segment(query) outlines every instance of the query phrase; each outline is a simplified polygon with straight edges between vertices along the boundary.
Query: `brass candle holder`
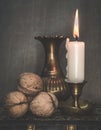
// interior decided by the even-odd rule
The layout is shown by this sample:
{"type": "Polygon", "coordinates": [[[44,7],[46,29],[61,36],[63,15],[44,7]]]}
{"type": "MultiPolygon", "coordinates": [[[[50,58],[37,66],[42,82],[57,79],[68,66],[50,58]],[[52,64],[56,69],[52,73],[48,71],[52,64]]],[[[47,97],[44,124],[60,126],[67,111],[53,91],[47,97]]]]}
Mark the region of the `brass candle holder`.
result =
{"type": "Polygon", "coordinates": [[[67,101],[67,103],[63,103],[62,106],[62,111],[67,114],[67,113],[70,114],[85,114],[91,112],[93,107],[93,104],[86,100],[81,100],[80,97],[82,93],[82,90],[84,86],[86,83],[86,81],[82,82],[84,83],[68,83],[70,90],[71,95],[73,100],[67,101]]]}

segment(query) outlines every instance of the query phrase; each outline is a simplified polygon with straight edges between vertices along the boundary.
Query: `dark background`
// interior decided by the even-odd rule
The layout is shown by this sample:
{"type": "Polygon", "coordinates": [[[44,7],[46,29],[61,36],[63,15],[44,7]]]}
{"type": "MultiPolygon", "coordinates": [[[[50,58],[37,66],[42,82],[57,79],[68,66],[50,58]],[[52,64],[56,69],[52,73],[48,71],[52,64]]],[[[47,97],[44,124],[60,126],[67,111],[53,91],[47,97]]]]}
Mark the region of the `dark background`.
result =
{"type": "MultiPolygon", "coordinates": [[[[35,36],[44,35],[50,36],[51,35],[55,36],[56,35],[63,35],[68,36],[73,41],[72,33],[73,27],[74,14],[77,7],[79,9],[80,29],[80,40],[84,41],[86,45],[86,55],[85,80],[88,81],[83,90],[82,97],[96,103],[101,103],[101,1],[99,0],[42,0],[0,0],[0,102],[2,102],[2,98],[9,92],[15,90],[17,87],[17,80],[19,76],[22,72],[34,72],[37,74],[41,75],[44,64],[44,56],[45,58],[44,50],[42,44],[38,41],[34,39],[35,36]]],[[[64,75],[66,74],[66,69],[65,71],[66,64],[65,54],[66,55],[65,43],[64,41],[60,48],[59,52],[60,62],[64,75]]]]}
{"type": "MultiPolygon", "coordinates": [[[[101,4],[100,0],[93,1],[91,0],[53,0],[0,0],[0,100],[8,92],[16,89],[17,85],[17,80],[20,73],[25,72],[34,72],[40,75],[42,71],[44,64],[44,59],[45,55],[44,53],[44,49],[42,45],[39,41],[35,40],[34,37],[40,35],[44,36],[45,35],[49,36],[51,35],[55,36],[56,35],[63,35],[68,36],[71,40],[73,39],[72,34],[74,18],[74,14],[77,7],[79,9],[80,29],[80,40],[84,41],[86,45],[86,61],[85,78],[88,82],[83,90],[82,96],[94,102],[101,102],[100,97],[101,99],[101,42],[100,44],[101,38],[101,11],[100,4],[101,4]]],[[[64,75],[67,73],[65,69],[66,65],[65,53],[66,55],[65,45],[65,41],[60,48],[59,54],[60,62],[64,75]]]]}

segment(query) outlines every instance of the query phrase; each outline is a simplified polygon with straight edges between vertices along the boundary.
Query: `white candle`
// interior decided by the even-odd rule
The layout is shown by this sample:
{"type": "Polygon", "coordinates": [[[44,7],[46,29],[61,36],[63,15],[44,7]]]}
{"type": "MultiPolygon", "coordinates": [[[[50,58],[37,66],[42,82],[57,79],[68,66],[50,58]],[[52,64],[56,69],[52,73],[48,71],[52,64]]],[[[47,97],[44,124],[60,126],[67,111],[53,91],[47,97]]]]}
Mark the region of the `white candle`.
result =
{"type": "Polygon", "coordinates": [[[73,41],[69,42],[67,39],[66,43],[67,55],[66,59],[67,57],[67,68],[66,66],[67,73],[66,77],[67,77],[69,82],[75,83],[79,83],[84,81],[84,75],[85,59],[85,43],[83,42],[73,41]]]}
{"type": "MultiPolygon", "coordinates": [[[[84,75],[85,70],[84,72],[85,64],[85,44],[84,42],[75,40],[76,41],[69,41],[67,38],[66,42],[66,46],[67,52],[66,56],[67,60],[67,65],[66,69],[67,73],[66,76],[69,82],[76,83],[80,83],[84,81],[84,77],[85,73],[84,75]]],[[[78,10],[76,10],[76,12],[74,26],[73,35],[75,39],[76,37],[76,40],[79,36],[79,31],[78,16],[78,10]]]]}

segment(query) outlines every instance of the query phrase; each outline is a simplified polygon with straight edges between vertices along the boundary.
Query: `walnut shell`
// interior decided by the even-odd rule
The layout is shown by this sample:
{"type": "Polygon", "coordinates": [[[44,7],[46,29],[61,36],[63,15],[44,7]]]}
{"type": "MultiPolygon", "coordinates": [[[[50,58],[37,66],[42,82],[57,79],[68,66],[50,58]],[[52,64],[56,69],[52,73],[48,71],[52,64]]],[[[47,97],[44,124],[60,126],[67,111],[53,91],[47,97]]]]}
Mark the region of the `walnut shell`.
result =
{"type": "Polygon", "coordinates": [[[58,101],[55,95],[49,92],[40,92],[32,101],[30,104],[30,109],[32,113],[38,116],[43,117],[47,117],[52,115],[57,107],[58,107],[58,101]]]}
{"type": "Polygon", "coordinates": [[[19,83],[18,90],[28,95],[35,95],[39,92],[43,90],[43,82],[41,78],[39,78],[41,77],[36,74],[28,72],[27,72],[25,73],[20,74],[19,79],[19,83]]]}
{"type": "Polygon", "coordinates": [[[28,104],[26,96],[22,93],[18,91],[13,91],[15,92],[11,92],[8,94],[7,95],[5,99],[5,104],[9,112],[10,116],[15,118],[23,116],[27,111],[28,109],[28,104]]]}

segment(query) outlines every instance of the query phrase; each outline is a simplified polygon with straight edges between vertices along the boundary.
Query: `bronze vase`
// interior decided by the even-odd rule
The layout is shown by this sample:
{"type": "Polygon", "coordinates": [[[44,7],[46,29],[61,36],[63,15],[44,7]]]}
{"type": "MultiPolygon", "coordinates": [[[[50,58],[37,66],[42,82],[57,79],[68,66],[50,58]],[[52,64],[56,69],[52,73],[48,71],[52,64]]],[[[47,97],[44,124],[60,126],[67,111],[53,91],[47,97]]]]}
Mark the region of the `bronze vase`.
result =
{"type": "Polygon", "coordinates": [[[59,62],[58,53],[60,45],[63,41],[64,40],[67,38],[63,36],[48,37],[44,36],[43,37],[39,36],[37,37],[34,38],[38,40],[43,44],[43,45],[45,52],[45,63],[44,68],[42,74],[43,81],[44,85],[44,91],[54,93],[57,97],[58,99],[62,101],[62,100],[66,100],[68,98],[69,94],[68,87],[64,79],[65,79],[64,75],[63,75],[59,62]]]}

